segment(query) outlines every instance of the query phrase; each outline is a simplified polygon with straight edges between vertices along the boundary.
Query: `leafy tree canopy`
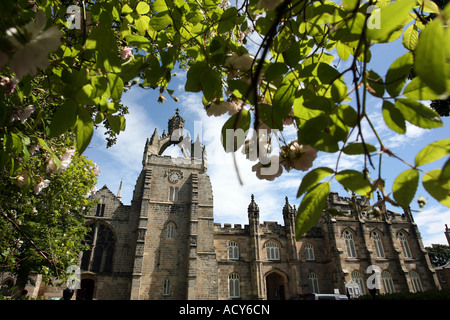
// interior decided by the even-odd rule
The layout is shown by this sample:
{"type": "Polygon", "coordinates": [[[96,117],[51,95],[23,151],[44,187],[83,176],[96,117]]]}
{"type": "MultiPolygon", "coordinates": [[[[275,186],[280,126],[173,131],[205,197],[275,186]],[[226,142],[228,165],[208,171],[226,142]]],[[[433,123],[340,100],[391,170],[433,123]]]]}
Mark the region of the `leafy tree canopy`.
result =
{"type": "Polygon", "coordinates": [[[419,151],[415,159],[393,182],[391,195],[385,191],[382,162],[384,156],[397,157],[378,135],[373,118],[367,111],[368,95],[378,98],[382,106],[378,115],[392,131],[400,135],[405,134],[407,123],[426,129],[442,128],[443,123],[438,113],[423,104],[424,100],[446,100],[449,94],[450,33],[447,28],[450,17],[450,5],[440,8],[430,0],[319,1],[311,0],[243,0],[233,4],[223,0],[87,1],[6,1],[0,3],[0,54],[1,80],[0,99],[4,105],[0,119],[0,165],[11,181],[17,180],[25,169],[30,173],[30,184],[36,185],[40,176],[30,169],[32,156],[27,148],[37,143],[57,162],[55,152],[48,147],[49,139],[68,133],[74,133],[76,149],[81,154],[89,144],[95,127],[101,124],[108,128],[110,144],[126,126],[124,115],[128,109],[120,103],[122,92],[134,86],[159,90],[161,103],[168,96],[178,100],[170,86],[176,68],[186,68],[185,91],[202,93],[205,111],[212,116],[228,113],[230,117],[222,129],[224,141],[237,141],[237,146],[224,145],[226,152],[234,152],[244,144],[250,157],[261,162],[253,168],[259,178],[273,180],[285,171],[298,170],[307,172],[299,188],[299,196],[304,195],[297,220],[297,237],[307,231],[321,215],[333,178],[345,188],[366,197],[379,189],[384,201],[408,209],[420,181],[432,197],[450,207],[450,159],[442,166],[426,172],[422,169],[424,165],[449,156],[450,138],[438,140],[419,151]],[[400,38],[407,52],[394,61],[385,74],[369,68],[372,45],[388,43],[400,38]],[[284,129],[285,125],[294,125],[298,133],[296,141],[282,141],[281,154],[274,154],[266,147],[268,139],[284,129]],[[338,170],[341,153],[360,156],[366,161],[363,170],[338,170]],[[333,167],[310,169],[318,151],[338,154],[337,163],[333,167]],[[341,71],[332,64],[334,52],[350,66],[341,71]],[[363,129],[363,122],[377,138],[377,145],[368,144],[363,129]],[[244,132],[242,139],[225,139],[229,131],[244,132]],[[257,38],[258,51],[250,53],[247,44],[257,38]],[[412,69],[415,76],[412,80],[407,79],[412,69]]]}

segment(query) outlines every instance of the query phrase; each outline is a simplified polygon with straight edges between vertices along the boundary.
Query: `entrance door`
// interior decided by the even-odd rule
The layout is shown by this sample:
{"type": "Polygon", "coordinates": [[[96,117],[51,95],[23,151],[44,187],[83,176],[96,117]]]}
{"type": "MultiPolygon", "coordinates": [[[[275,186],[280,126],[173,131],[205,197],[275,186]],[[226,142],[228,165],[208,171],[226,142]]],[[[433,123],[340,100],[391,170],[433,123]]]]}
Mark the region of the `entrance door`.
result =
{"type": "Polygon", "coordinates": [[[270,300],[285,300],[285,281],[283,277],[279,274],[275,272],[270,273],[266,278],[266,285],[267,299],[270,300]]]}
{"type": "Polygon", "coordinates": [[[94,289],[95,285],[95,281],[91,279],[82,279],[81,282],[80,287],[81,287],[77,292],[76,300],[92,300],[93,298],[94,289]]]}

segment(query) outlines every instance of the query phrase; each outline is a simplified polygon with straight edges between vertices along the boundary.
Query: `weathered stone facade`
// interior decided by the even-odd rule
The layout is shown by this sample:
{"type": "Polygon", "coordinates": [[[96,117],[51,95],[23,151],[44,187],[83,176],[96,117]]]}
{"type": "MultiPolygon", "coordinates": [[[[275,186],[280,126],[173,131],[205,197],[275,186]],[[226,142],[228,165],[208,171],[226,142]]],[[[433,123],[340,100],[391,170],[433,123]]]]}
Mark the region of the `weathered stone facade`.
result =
{"type": "MultiPolygon", "coordinates": [[[[145,145],[142,171],[137,179],[131,205],[121,203],[121,190],[115,195],[105,186],[93,196],[99,203],[86,218],[86,224],[92,228],[85,239],[91,250],[80,253],[81,287],[73,297],[79,299],[120,300],[175,299],[295,299],[305,293],[333,293],[336,289],[345,294],[347,283],[356,282],[363,293],[368,293],[367,281],[373,272],[369,269],[376,265],[381,273],[379,292],[429,290],[440,286],[422,243],[419,231],[410,212],[400,214],[389,211],[378,217],[364,210],[369,203],[366,198],[352,197],[343,198],[334,193],[330,194],[326,210],[317,224],[297,241],[295,237],[295,218],[298,213],[286,197],[280,208],[284,223],[259,221],[260,210],[252,194],[248,208],[248,225],[214,224],[213,209],[213,192],[210,180],[206,172],[206,151],[199,141],[193,143],[182,135],[184,121],[177,112],[169,121],[169,133],[159,137],[156,131],[145,145]],[[161,155],[170,144],[177,144],[182,147],[184,158],[173,158],[161,155]]],[[[30,288],[34,295],[56,296],[46,289],[30,288]]],[[[239,210],[244,208],[235,208],[230,202],[230,209],[239,210]]]]}
{"type": "Polygon", "coordinates": [[[92,239],[93,249],[80,255],[82,290],[78,290],[78,298],[119,299],[294,299],[308,292],[332,293],[337,289],[342,293],[346,292],[346,284],[352,280],[359,284],[363,293],[368,293],[367,280],[371,275],[370,266],[378,266],[381,273],[379,292],[428,290],[440,286],[422,243],[419,231],[410,212],[400,214],[388,211],[379,218],[363,210],[369,203],[365,198],[343,198],[334,193],[329,196],[327,207],[339,215],[331,215],[325,211],[319,222],[299,240],[295,240],[295,218],[298,213],[286,197],[284,207],[279,205],[284,224],[259,221],[259,208],[252,195],[248,209],[248,225],[214,224],[212,187],[206,171],[206,151],[199,142],[192,143],[181,136],[184,122],[178,113],[169,120],[169,133],[159,137],[156,131],[145,146],[142,171],[137,180],[131,205],[125,205],[105,186],[94,195],[101,203],[86,218],[88,224],[93,225],[92,239]],[[161,155],[170,144],[180,144],[185,157],[176,159],[161,155]],[[113,245],[101,241],[98,232],[109,230],[113,245]]]}

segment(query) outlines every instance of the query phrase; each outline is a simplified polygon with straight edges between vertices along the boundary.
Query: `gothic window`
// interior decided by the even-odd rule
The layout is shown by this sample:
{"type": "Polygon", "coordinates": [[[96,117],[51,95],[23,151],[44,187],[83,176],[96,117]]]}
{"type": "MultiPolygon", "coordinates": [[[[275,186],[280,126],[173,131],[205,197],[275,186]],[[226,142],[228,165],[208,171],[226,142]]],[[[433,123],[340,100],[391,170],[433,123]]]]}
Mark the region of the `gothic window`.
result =
{"type": "Polygon", "coordinates": [[[173,223],[169,223],[167,226],[167,238],[170,239],[174,239],[174,233],[175,228],[173,223]]]}
{"type": "Polygon", "coordinates": [[[229,297],[232,298],[239,298],[240,296],[240,284],[239,275],[236,273],[231,273],[228,278],[229,282],[229,297]]]}
{"type": "Polygon", "coordinates": [[[169,279],[165,279],[163,285],[163,296],[169,296],[170,294],[170,281],[169,279]]]}
{"type": "Polygon", "coordinates": [[[393,280],[391,274],[386,270],[384,270],[381,274],[381,279],[383,284],[384,292],[387,293],[393,293],[395,292],[393,280]]]}
{"type": "Polygon", "coordinates": [[[400,232],[399,235],[399,237],[402,248],[403,253],[405,258],[412,258],[412,256],[409,244],[407,237],[404,233],[400,232]]]}
{"type": "Polygon", "coordinates": [[[312,244],[308,243],[305,245],[306,259],[307,260],[315,260],[314,254],[314,250],[312,244]]]}
{"type": "Polygon", "coordinates": [[[380,258],[385,258],[385,255],[381,237],[379,233],[375,231],[373,231],[372,234],[375,249],[377,257],[380,258]]]}
{"type": "Polygon", "coordinates": [[[347,250],[348,259],[349,258],[355,258],[357,257],[356,252],[353,236],[353,235],[350,231],[346,230],[345,232],[344,230],[344,237],[347,250]]]}
{"type": "Polygon", "coordinates": [[[178,197],[179,189],[178,187],[170,187],[169,190],[169,201],[175,202],[178,201],[178,197]]]}
{"type": "Polygon", "coordinates": [[[85,238],[85,242],[89,247],[89,249],[83,252],[81,263],[81,269],[94,272],[112,272],[115,241],[113,231],[106,225],[99,223],[94,223],[92,229],[87,234],[85,238]]]}
{"type": "Polygon", "coordinates": [[[102,217],[104,216],[105,206],[105,196],[103,195],[102,194],[101,199],[99,204],[97,204],[96,215],[97,216],[102,217]]]}
{"type": "Polygon", "coordinates": [[[420,278],[419,274],[415,271],[413,270],[409,273],[411,280],[413,292],[418,292],[423,291],[423,289],[420,278]]]}
{"type": "Polygon", "coordinates": [[[280,260],[279,248],[278,244],[272,241],[266,244],[267,258],[269,260],[280,260]]]}
{"type": "Polygon", "coordinates": [[[319,291],[319,287],[317,275],[314,273],[312,271],[309,275],[310,289],[311,287],[312,293],[320,293],[319,291]]]}
{"type": "Polygon", "coordinates": [[[363,278],[360,272],[356,271],[353,271],[351,275],[351,279],[356,282],[359,286],[361,294],[363,295],[365,294],[365,290],[363,278]]]}
{"type": "Polygon", "coordinates": [[[228,251],[229,259],[234,260],[240,259],[239,258],[239,248],[237,243],[233,241],[230,241],[228,245],[228,251]]]}

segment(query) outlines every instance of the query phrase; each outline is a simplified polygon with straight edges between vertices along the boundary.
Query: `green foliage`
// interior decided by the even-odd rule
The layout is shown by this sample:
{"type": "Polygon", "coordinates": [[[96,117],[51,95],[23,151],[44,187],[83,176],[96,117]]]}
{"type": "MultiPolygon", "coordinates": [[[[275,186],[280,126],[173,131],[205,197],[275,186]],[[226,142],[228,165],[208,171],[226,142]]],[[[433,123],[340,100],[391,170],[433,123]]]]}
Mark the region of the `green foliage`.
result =
{"type": "Polygon", "coordinates": [[[443,266],[444,265],[450,261],[450,248],[448,245],[436,244],[432,244],[431,248],[430,246],[425,248],[428,252],[432,265],[435,267],[443,266]]]}
{"type": "MultiPolygon", "coordinates": [[[[297,130],[297,141],[282,141],[286,150],[294,142],[328,153],[337,153],[337,162],[335,168],[318,168],[306,173],[299,189],[301,216],[297,221],[297,237],[307,231],[318,218],[325,205],[326,192],[332,179],[336,179],[345,189],[370,197],[375,189],[381,191],[384,200],[407,209],[411,202],[423,174],[422,184],[431,195],[443,204],[448,206],[450,160],[442,167],[424,171],[423,166],[449,155],[446,139],[433,143],[418,153],[414,165],[408,164],[392,183],[393,200],[386,191],[383,175],[383,158],[387,156],[397,157],[380,137],[373,123],[379,115],[393,132],[400,135],[406,133],[407,123],[425,129],[440,128],[443,123],[438,113],[423,104],[423,100],[447,100],[449,95],[450,33],[448,29],[450,6],[439,7],[429,0],[370,1],[346,0],[341,2],[292,0],[282,1],[256,0],[244,1],[238,8],[220,0],[86,1],[81,16],[81,29],[71,29],[66,22],[66,8],[57,1],[42,1],[35,9],[31,3],[8,0],[2,2],[0,34],[0,64],[5,65],[0,74],[5,84],[0,89],[0,99],[5,106],[2,110],[0,130],[1,139],[0,166],[10,181],[14,182],[23,170],[30,170],[29,163],[34,157],[27,149],[37,142],[57,164],[58,158],[49,146],[50,138],[73,133],[78,152],[82,153],[89,144],[96,126],[103,125],[109,130],[108,146],[114,142],[118,134],[126,128],[124,116],[128,109],[120,104],[122,92],[134,86],[160,90],[160,103],[167,92],[172,98],[174,91],[168,88],[175,68],[187,68],[185,91],[202,93],[205,110],[209,115],[230,115],[222,129],[222,139],[228,131],[245,140],[235,142],[233,149],[223,138],[225,151],[235,152],[252,137],[234,134],[237,129],[245,133],[253,126],[259,139],[259,128],[283,131],[288,122],[297,130]],[[27,25],[42,16],[41,9],[47,20],[41,34],[54,44],[60,34],[59,48],[51,51],[29,47],[29,51],[43,58],[25,72],[15,62],[17,57],[28,57],[22,49],[33,35],[27,25]],[[391,64],[385,74],[369,68],[372,44],[383,45],[399,38],[407,51],[391,64]],[[338,170],[341,153],[364,158],[364,167],[360,170],[338,170]],[[375,116],[367,111],[368,92],[383,106],[375,116]],[[333,64],[334,52],[349,65],[345,70],[333,64]],[[366,129],[378,139],[376,146],[365,142],[366,129]],[[250,53],[246,43],[259,39],[259,50],[250,53]],[[34,105],[34,112],[25,118],[27,105],[34,105]],[[374,168],[373,159],[377,155],[381,168],[374,168]],[[19,37],[12,36],[11,28],[16,28],[19,37]],[[25,74],[10,82],[19,71],[25,74]],[[12,94],[10,89],[16,80],[18,84],[12,94]],[[21,120],[9,121],[14,115],[21,120]]],[[[293,152],[287,162],[301,162],[312,154],[293,152]]],[[[30,186],[38,183],[39,174],[32,173],[29,178],[30,186]]]]}

